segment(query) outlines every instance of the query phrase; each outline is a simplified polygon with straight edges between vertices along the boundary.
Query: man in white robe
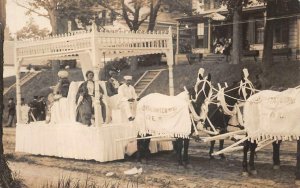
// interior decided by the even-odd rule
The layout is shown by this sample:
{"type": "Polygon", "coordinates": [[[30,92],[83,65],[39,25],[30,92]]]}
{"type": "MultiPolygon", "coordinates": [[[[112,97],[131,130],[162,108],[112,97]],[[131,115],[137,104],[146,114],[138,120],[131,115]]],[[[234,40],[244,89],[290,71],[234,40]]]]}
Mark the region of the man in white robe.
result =
{"type": "Polygon", "coordinates": [[[125,83],[121,85],[118,89],[119,101],[119,106],[123,114],[124,112],[129,121],[133,121],[134,119],[134,115],[136,107],[137,95],[134,88],[131,84],[132,78],[132,76],[124,76],[125,82],[125,83]]]}

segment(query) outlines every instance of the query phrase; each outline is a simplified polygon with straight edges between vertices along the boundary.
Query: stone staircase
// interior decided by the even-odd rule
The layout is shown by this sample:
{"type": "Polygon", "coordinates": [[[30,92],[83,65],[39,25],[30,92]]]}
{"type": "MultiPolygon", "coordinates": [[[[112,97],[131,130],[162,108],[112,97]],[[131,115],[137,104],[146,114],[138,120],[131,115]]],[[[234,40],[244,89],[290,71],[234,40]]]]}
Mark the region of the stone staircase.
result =
{"type": "Polygon", "coordinates": [[[134,85],[135,90],[138,96],[139,97],[159,75],[161,72],[165,70],[166,69],[159,69],[157,70],[150,70],[146,71],[134,85]]]}
{"type": "Polygon", "coordinates": [[[222,54],[216,54],[210,53],[212,54],[206,54],[208,55],[202,58],[202,63],[222,63],[226,61],[226,57],[222,54]]]}
{"type": "MultiPolygon", "coordinates": [[[[21,86],[26,83],[30,80],[36,76],[40,73],[40,71],[36,71],[34,72],[28,72],[24,77],[20,79],[20,86],[21,86]]],[[[6,88],[4,88],[4,92],[3,95],[7,94],[10,90],[16,87],[16,84],[11,85],[10,87],[6,88]]]]}

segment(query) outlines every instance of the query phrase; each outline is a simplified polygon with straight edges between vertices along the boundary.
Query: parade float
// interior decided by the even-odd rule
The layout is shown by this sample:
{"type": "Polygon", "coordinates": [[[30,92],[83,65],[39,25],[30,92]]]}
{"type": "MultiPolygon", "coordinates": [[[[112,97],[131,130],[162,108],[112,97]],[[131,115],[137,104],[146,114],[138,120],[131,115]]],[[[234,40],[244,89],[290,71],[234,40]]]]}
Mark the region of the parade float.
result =
{"type": "MultiPolygon", "coordinates": [[[[95,100],[94,105],[95,119],[93,125],[89,127],[76,122],[76,106],[75,99],[76,93],[81,82],[71,82],[68,97],[59,99],[53,106],[51,112],[51,118],[49,123],[42,121],[36,121],[28,124],[21,121],[21,100],[20,69],[24,62],[29,62],[34,59],[47,60],[60,60],[79,59],[83,75],[89,70],[93,71],[95,75],[99,75],[100,70],[104,67],[103,59],[107,58],[126,57],[153,54],[165,54],[167,58],[167,62],[169,70],[169,89],[170,95],[174,95],[173,76],[173,54],[172,35],[171,28],[167,31],[162,32],[124,31],[111,31],[97,30],[95,24],[90,31],[84,31],[52,36],[35,40],[14,41],[14,59],[16,75],[17,122],[16,133],[16,151],[38,155],[53,156],[86,160],[95,160],[101,162],[123,159],[126,152],[126,147],[130,141],[128,138],[136,137],[137,133],[136,127],[132,122],[126,121],[120,121],[120,117],[112,116],[112,122],[106,124],[103,120],[101,113],[100,100],[95,100]]],[[[171,143],[160,145],[153,141],[152,146],[152,152],[156,152],[159,150],[171,150],[171,143]]],[[[95,87],[95,98],[99,98],[100,94],[99,87],[95,87]]],[[[95,76],[94,83],[104,84],[104,81],[99,80],[99,76],[95,76]]]]}

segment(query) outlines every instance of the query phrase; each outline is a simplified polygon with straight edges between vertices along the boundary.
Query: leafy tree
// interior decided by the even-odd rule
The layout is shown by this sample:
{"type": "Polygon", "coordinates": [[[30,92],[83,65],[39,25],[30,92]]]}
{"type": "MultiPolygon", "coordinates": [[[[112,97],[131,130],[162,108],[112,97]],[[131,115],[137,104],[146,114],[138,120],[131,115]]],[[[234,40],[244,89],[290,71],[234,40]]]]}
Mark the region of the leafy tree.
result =
{"type": "Polygon", "coordinates": [[[0,170],[0,187],[9,188],[11,187],[13,180],[10,168],[9,168],[4,154],[3,139],[3,121],[2,123],[4,105],[3,104],[3,64],[4,66],[3,58],[3,54],[4,34],[4,30],[6,23],[6,12],[5,10],[6,0],[0,0],[0,79],[1,77],[0,86],[0,170]]]}
{"type": "Polygon", "coordinates": [[[284,19],[280,19],[280,17],[290,14],[298,13],[300,12],[300,8],[299,7],[300,1],[296,0],[260,0],[263,1],[266,5],[266,20],[264,34],[264,44],[263,59],[264,69],[269,69],[267,68],[273,65],[273,57],[272,53],[273,43],[273,34],[274,26],[275,24],[286,20],[284,19]]]}
{"type": "Polygon", "coordinates": [[[233,16],[233,39],[232,50],[233,48],[232,57],[232,62],[233,64],[237,64],[240,62],[241,56],[241,43],[242,39],[241,24],[240,25],[241,20],[243,7],[244,7],[251,3],[249,0],[222,0],[222,3],[227,6],[228,11],[229,9],[230,16],[233,16]]]}
{"type": "Polygon", "coordinates": [[[16,33],[17,38],[19,39],[24,38],[22,39],[35,38],[45,37],[49,34],[49,30],[46,28],[40,29],[38,25],[35,23],[34,22],[33,18],[30,18],[30,19],[23,28],[22,28],[18,31],[16,33]]]}
{"type": "Polygon", "coordinates": [[[297,0],[259,0],[264,3],[265,3],[266,7],[266,20],[264,32],[264,43],[262,65],[263,63],[262,84],[263,88],[267,88],[271,86],[273,83],[272,74],[275,70],[276,73],[276,66],[274,66],[272,50],[273,49],[274,27],[277,24],[281,22],[285,22],[287,20],[283,17],[293,14],[298,13],[300,12],[300,5],[299,7],[300,2],[297,0]]]}

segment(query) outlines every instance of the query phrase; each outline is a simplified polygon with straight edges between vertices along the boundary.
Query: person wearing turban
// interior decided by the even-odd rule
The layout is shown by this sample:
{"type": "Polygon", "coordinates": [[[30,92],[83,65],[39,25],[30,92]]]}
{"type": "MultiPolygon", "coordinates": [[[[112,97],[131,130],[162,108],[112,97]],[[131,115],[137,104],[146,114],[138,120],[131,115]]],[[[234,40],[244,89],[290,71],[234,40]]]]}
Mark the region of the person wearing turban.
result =
{"type": "Polygon", "coordinates": [[[53,92],[55,96],[65,97],[69,96],[68,95],[69,90],[70,82],[68,78],[69,75],[67,71],[63,70],[58,72],[58,76],[59,80],[57,84],[54,88],[53,92]]]}

